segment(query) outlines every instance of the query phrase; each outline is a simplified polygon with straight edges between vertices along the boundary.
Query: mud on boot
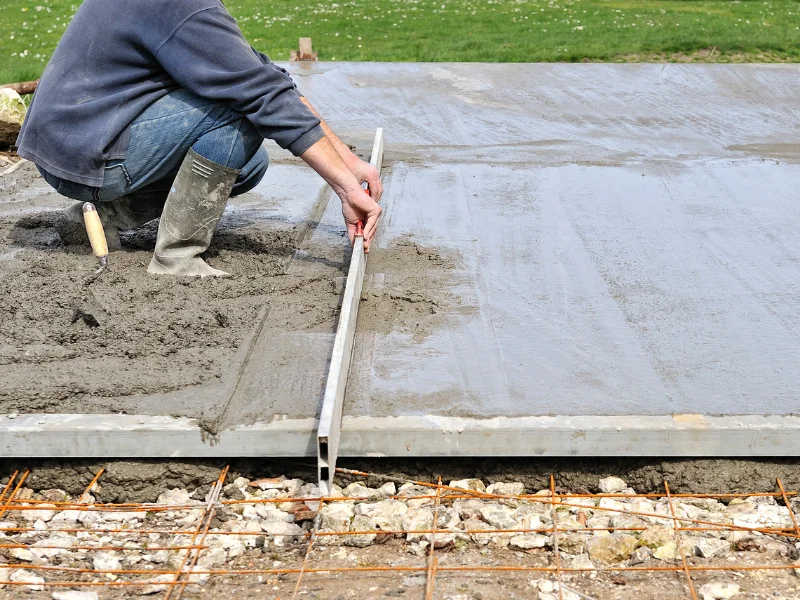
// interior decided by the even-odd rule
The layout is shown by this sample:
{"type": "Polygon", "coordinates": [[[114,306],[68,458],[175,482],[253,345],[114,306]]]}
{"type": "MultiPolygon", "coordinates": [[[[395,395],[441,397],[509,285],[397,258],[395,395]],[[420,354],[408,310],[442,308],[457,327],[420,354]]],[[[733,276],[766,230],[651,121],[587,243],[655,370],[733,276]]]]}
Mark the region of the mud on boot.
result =
{"type": "Polygon", "coordinates": [[[229,168],[202,157],[190,149],[180,168],[166,201],[158,229],[155,252],[148,268],[149,274],[191,276],[226,276],[226,272],[210,267],[200,256],[209,246],[216,226],[221,218],[233,187],[240,170],[229,168]]]}
{"type": "MultiPolygon", "coordinates": [[[[64,211],[54,219],[53,226],[65,246],[89,246],[89,239],[86,230],[83,217],[83,202],[78,202],[64,211]]],[[[120,251],[121,247],[118,228],[107,222],[102,213],[98,210],[103,227],[109,252],[120,251]]]]}

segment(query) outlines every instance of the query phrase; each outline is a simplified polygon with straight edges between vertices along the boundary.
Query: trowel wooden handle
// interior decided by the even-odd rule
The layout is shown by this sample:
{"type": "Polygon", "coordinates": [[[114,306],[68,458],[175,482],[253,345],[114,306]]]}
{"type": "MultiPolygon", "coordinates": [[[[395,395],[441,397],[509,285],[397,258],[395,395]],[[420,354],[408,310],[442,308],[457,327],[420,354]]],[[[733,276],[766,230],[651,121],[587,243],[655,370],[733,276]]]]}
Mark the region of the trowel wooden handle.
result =
{"type": "Polygon", "coordinates": [[[94,255],[99,259],[103,259],[108,257],[108,250],[107,243],[102,223],[94,205],[88,202],[83,205],[83,214],[85,226],[94,255]]]}

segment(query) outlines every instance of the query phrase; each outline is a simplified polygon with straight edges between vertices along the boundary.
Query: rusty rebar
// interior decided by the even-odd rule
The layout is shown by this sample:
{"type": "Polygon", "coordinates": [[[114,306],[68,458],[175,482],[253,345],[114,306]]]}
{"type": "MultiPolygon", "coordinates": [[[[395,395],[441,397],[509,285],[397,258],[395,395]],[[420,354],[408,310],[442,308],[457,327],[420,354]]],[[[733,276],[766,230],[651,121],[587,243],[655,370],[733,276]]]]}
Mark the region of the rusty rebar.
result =
{"type": "Polygon", "coordinates": [[[688,566],[682,545],[682,540],[678,528],[678,524],[669,488],[668,482],[664,480],[664,485],[671,514],[673,518],[673,526],[676,549],[681,559],[682,565],[689,589],[692,599],[693,600],[698,600],[693,581],[689,572],[688,566]]]}
{"type": "Polygon", "coordinates": [[[557,520],[558,518],[556,506],[556,499],[555,484],[553,475],[551,473],[550,478],[551,508],[551,512],[553,523],[553,533],[554,559],[556,570],[556,578],[558,586],[559,600],[563,600],[563,591],[562,587],[563,583],[561,573],[561,568],[558,541],[558,525],[557,520]]]}
{"type": "MultiPolygon", "coordinates": [[[[426,589],[425,600],[432,600],[435,587],[436,568],[438,565],[438,560],[434,557],[435,552],[436,532],[439,527],[438,516],[441,503],[441,488],[437,488],[437,492],[436,497],[433,514],[433,520],[432,527],[433,531],[430,535],[430,547],[428,561],[428,566],[426,576],[426,589]]],[[[437,480],[441,486],[441,475],[437,480]]]]}
{"type": "MultiPolygon", "coordinates": [[[[442,485],[440,476],[437,483],[410,481],[436,491],[435,495],[410,497],[395,495],[389,497],[403,499],[434,499],[433,527],[423,530],[321,532],[321,513],[324,502],[354,502],[371,498],[342,497],[338,498],[253,498],[242,501],[222,501],[220,495],[228,470],[227,466],[212,487],[205,505],[103,504],[82,504],[78,502],[52,502],[17,498],[29,473],[14,472],[0,493],[0,517],[10,511],[46,510],[58,508],[99,512],[161,512],[171,510],[203,510],[195,530],[139,528],[50,528],[51,532],[71,532],[116,533],[139,535],[154,533],[178,536],[192,536],[189,544],[150,547],[146,550],[186,551],[178,570],[145,569],[98,570],[86,568],[28,564],[0,565],[4,569],[24,568],[29,570],[79,575],[91,574],[136,575],[173,575],[174,581],[167,583],[166,600],[179,600],[193,575],[215,577],[234,577],[248,575],[297,575],[295,594],[299,591],[304,576],[312,574],[377,572],[426,573],[426,598],[432,598],[438,573],[498,572],[536,572],[553,574],[558,582],[559,596],[564,595],[563,574],[589,572],[668,572],[683,573],[693,599],[697,598],[691,573],[795,569],[796,565],[690,565],[683,551],[681,531],[747,531],[779,536],[793,540],[800,539],[800,526],[789,501],[799,493],[786,491],[781,481],[777,478],[778,493],[698,494],[672,494],[668,482],[664,482],[666,496],[659,494],[560,494],[556,492],[554,476],[550,477],[549,496],[491,494],[442,485]],[[475,566],[442,566],[435,552],[437,536],[451,531],[439,526],[439,515],[443,500],[474,498],[504,500],[549,505],[553,522],[551,527],[526,528],[499,530],[459,530],[459,534],[551,533],[553,537],[554,562],[544,567],[509,565],[475,566]],[[263,532],[235,531],[211,531],[213,516],[218,506],[290,502],[304,503],[319,501],[315,522],[311,531],[301,534],[309,540],[301,567],[262,569],[197,569],[199,557],[209,546],[206,542],[208,536],[271,535],[263,532]],[[656,521],[671,520],[681,564],[633,567],[629,566],[591,568],[565,567],[561,564],[559,536],[567,532],[590,532],[609,528],[563,527],[559,526],[557,508],[562,507],[640,516],[656,521]],[[431,546],[426,566],[403,567],[399,566],[316,567],[312,565],[312,551],[320,536],[331,535],[346,536],[370,534],[389,535],[419,534],[429,536],[431,546]],[[781,498],[788,510],[793,527],[746,527],[678,516],[673,500],[681,498],[742,498],[751,496],[781,498]],[[665,498],[669,509],[668,514],[582,505],[568,500],[583,498],[600,499],[605,497],[638,498],[665,498]]],[[[60,587],[105,586],[143,586],[153,584],[152,580],[124,581],[64,581],[44,582],[44,586],[60,587]]],[[[36,547],[70,550],[141,550],[145,549],[111,545],[66,547],[51,545],[36,547]]],[[[79,499],[84,501],[103,473],[101,468],[79,499]]],[[[2,529],[5,534],[38,531],[34,528],[13,528],[2,529]]],[[[28,544],[0,544],[0,548],[31,548],[28,544]]],[[[646,527],[611,528],[616,531],[643,531],[646,527]]],[[[30,585],[26,582],[7,582],[6,585],[30,585]]],[[[582,597],[588,597],[576,590],[570,590],[582,597]]]]}

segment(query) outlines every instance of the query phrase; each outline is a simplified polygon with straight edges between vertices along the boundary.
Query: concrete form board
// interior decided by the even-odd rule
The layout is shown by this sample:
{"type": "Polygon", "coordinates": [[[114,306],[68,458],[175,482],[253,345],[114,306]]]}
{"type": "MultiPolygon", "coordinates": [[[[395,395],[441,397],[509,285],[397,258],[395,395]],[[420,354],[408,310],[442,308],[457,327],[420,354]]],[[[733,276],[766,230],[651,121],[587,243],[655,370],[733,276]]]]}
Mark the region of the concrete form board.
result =
{"type": "MultiPolygon", "coordinates": [[[[363,457],[416,456],[705,456],[731,457],[752,456],[800,456],[800,417],[707,417],[700,415],[677,415],[673,416],[577,417],[572,416],[500,418],[480,420],[430,416],[384,418],[343,417],[339,456],[363,457]]],[[[0,452],[7,457],[133,457],[154,458],[267,456],[278,457],[315,457],[317,420],[313,419],[290,419],[233,428],[212,439],[192,419],[127,415],[28,415],[12,418],[0,416],[0,452]]]]}

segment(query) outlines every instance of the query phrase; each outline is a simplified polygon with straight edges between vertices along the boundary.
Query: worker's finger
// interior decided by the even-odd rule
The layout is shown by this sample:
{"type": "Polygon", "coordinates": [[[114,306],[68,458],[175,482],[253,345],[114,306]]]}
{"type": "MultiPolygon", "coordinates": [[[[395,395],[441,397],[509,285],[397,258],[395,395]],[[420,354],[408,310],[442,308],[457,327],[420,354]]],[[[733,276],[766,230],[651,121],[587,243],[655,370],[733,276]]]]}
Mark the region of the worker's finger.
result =
{"type": "Polygon", "coordinates": [[[369,192],[372,198],[377,202],[379,201],[383,192],[383,187],[377,169],[373,168],[370,172],[367,177],[367,181],[369,188],[369,192]]]}
{"type": "Polygon", "coordinates": [[[347,234],[351,245],[353,245],[355,241],[356,225],[350,223],[346,223],[347,230],[347,234]]]}
{"type": "Polygon", "coordinates": [[[377,231],[377,225],[381,212],[382,211],[378,210],[368,216],[364,229],[365,251],[368,251],[371,242],[377,231]]]}
{"type": "Polygon", "coordinates": [[[375,198],[377,203],[378,202],[379,202],[381,198],[383,193],[383,189],[382,180],[380,179],[380,175],[378,175],[377,180],[377,195],[375,198]]]}
{"type": "Polygon", "coordinates": [[[376,209],[368,214],[364,228],[364,237],[371,239],[375,235],[377,226],[378,220],[383,210],[379,207],[376,207],[376,209]]]}

